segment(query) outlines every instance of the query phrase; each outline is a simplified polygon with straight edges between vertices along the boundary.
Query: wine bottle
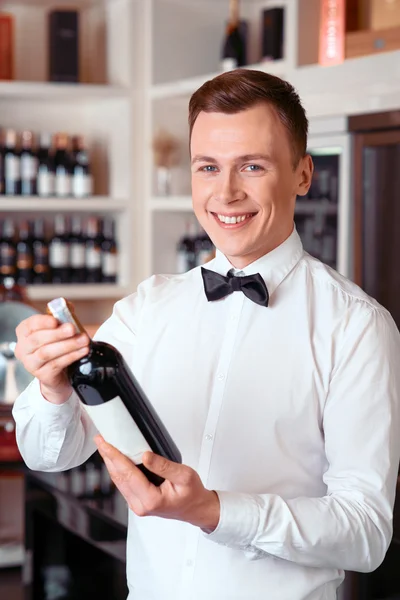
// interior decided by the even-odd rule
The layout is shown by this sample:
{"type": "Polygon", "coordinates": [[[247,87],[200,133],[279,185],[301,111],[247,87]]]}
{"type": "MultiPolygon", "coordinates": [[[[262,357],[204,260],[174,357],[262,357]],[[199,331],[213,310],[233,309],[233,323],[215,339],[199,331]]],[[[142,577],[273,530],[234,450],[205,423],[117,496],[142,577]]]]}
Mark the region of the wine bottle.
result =
{"type": "Polygon", "coordinates": [[[3,283],[5,279],[11,278],[15,281],[16,271],[16,245],[14,240],[15,236],[15,227],[12,219],[5,219],[2,225],[0,240],[0,283],[3,283]]]}
{"type": "Polygon", "coordinates": [[[176,268],[177,273],[183,273],[190,270],[196,266],[195,247],[195,243],[196,231],[194,221],[186,221],[186,232],[179,240],[177,245],[176,254],[177,261],[176,268]]]}
{"type": "Polygon", "coordinates": [[[51,240],[49,246],[49,261],[51,272],[52,283],[69,283],[69,239],[66,226],[66,218],[62,215],[57,215],[55,218],[55,235],[51,240]]]}
{"type": "Polygon", "coordinates": [[[20,195],[20,156],[17,147],[17,132],[11,129],[7,129],[5,133],[4,164],[4,194],[11,196],[20,195]]]}
{"type": "Polygon", "coordinates": [[[50,282],[50,274],[49,259],[48,244],[45,238],[44,230],[45,228],[44,219],[38,218],[34,221],[33,244],[32,243],[33,251],[33,284],[42,284],[50,282]]]}
{"type": "Polygon", "coordinates": [[[71,175],[72,167],[70,155],[68,150],[69,136],[63,133],[58,133],[55,138],[55,145],[56,149],[54,157],[55,169],[55,195],[58,197],[69,197],[71,194],[71,175]]]}
{"type": "Polygon", "coordinates": [[[30,131],[23,131],[21,135],[21,152],[20,156],[21,174],[21,195],[26,196],[31,196],[36,195],[37,163],[37,158],[33,148],[33,133],[30,131]]]}
{"type": "Polygon", "coordinates": [[[71,283],[84,283],[86,279],[85,256],[86,251],[85,246],[85,240],[82,234],[81,218],[78,216],[73,216],[71,222],[71,231],[69,243],[70,247],[70,279],[71,283]]]}
{"type": "Polygon", "coordinates": [[[86,232],[86,248],[85,252],[86,262],[86,281],[89,283],[97,283],[101,282],[102,275],[101,268],[101,239],[99,227],[99,221],[97,217],[89,217],[87,221],[86,232]]]}
{"type": "MultiPolygon", "coordinates": [[[[154,485],[160,485],[164,479],[149,471],[142,463],[142,454],[149,450],[179,464],[182,460],[180,452],[136,379],[130,370],[119,351],[110,344],[91,340],[88,355],[70,365],[67,370],[69,381],[79,397],[85,410],[104,439],[130,458],[154,485]]],[[[68,302],[63,298],[57,298],[47,303],[48,312],[57,319],[59,323],[73,323],[78,334],[85,331],[78,320],[68,302]]]]}
{"type": "Polygon", "coordinates": [[[23,220],[19,226],[19,238],[16,247],[17,278],[17,285],[25,286],[33,282],[33,252],[31,232],[31,226],[29,220],[23,220]]]}
{"type": "Polygon", "coordinates": [[[42,133],[40,137],[40,145],[38,153],[37,191],[38,196],[43,197],[50,197],[54,195],[55,191],[55,169],[53,157],[51,150],[51,135],[47,133],[42,133]]]}
{"type": "Polygon", "coordinates": [[[246,51],[244,38],[240,30],[239,7],[239,0],[230,0],[230,14],[223,46],[222,54],[221,67],[223,71],[227,71],[245,65],[246,61],[246,51]]]}
{"type": "Polygon", "coordinates": [[[115,236],[115,224],[113,219],[109,218],[105,218],[103,221],[103,238],[101,243],[102,257],[102,282],[111,283],[115,283],[117,279],[118,263],[118,254],[115,236]]]}
{"type": "Polygon", "coordinates": [[[87,150],[86,150],[83,136],[74,136],[72,142],[73,146],[72,153],[72,195],[77,198],[86,198],[92,195],[92,176],[91,176],[89,159],[87,150]]]}

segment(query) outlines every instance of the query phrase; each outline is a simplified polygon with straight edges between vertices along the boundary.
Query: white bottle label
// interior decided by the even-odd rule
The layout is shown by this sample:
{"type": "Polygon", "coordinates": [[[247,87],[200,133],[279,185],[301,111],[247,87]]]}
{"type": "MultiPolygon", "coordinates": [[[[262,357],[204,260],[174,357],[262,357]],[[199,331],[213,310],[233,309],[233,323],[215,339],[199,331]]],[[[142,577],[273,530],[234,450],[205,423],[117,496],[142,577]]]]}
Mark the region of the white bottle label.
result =
{"type": "Polygon", "coordinates": [[[177,252],[176,261],[176,272],[179,274],[184,273],[188,270],[188,266],[187,253],[183,251],[179,251],[177,252]]]}
{"type": "Polygon", "coordinates": [[[46,197],[54,195],[54,174],[50,172],[46,169],[47,168],[43,169],[39,168],[37,179],[37,194],[40,196],[46,197]]]}
{"type": "Polygon", "coordinates": [[[236,59],[234,58],[223,58],[221,61],[221,70],[224,72],[236,69],[238,67],[238,63],[236,59]]]}
{"type": "Polygon", "coordinates": [[[54,268],[61,268],[68,267],[69,259],[68,245],[63,243],[54,242],[50,244],[49,251],[49,261],[50,265],[54,268]]]}
{"type": "Polygon", "coordinates": [[[67,173],[65,169],[58,166],[55,179],[55,191],[56,195],[62,197],[69,196],[71,193],[71,179],[69,173],[67,173]]]}
{"type": "Polygon", "coordinates": [[[37,168],[37,161],[35,157],[28,155],[22,155],[20,159],[21,163],[20,162],[21,170],[21,179],[26,180],[32,180],[36,178],[37,168]]]}
{"type": "Polygon", "coordinates": [[[82,403],[83,407],[104,439],[133,461],[136,464],[142,464],[142,456],[145,451],[151,451],[150,447],[119,396],[117,396],[111,400],[102,404],[94,406],[89,406],[82,403]]]}
{"type": "Polygon", "coordinates": [[[80,198],[89,197],[92,193],[92,183],[91,176],[87,174],[77,172],[73,175],[72,182],[72,193],[74,197],[80,198]]]}
{"type": "Polygon", "coordinates": [[[4,163],[5,175],[6,179],[13,181],[18,181],[20,177],[20,159],[19,157],[9,153],[5,155],[4,163]]]}
{"type": "Polygon", "coordinates": [[[71,267],[76,268],[85,268],[85,248],[83,244],[76,243],[72,243],[70,246],[70,263],[71,267]]]}
{"type": "Polygon", "coordinates": [[[87,248],[86,251],[86,266],[91,269],[96,269],[101,267],[101,253],[99,249],[91,248],[87,248]]]}
{"type": "Polygon", "coordinates": [[[109,252],[107,252],[103,254],[103,259],[102,270],[104,275],[107,276],[116,276],[117,272],[117,257],[116,255],[109,252]]]}

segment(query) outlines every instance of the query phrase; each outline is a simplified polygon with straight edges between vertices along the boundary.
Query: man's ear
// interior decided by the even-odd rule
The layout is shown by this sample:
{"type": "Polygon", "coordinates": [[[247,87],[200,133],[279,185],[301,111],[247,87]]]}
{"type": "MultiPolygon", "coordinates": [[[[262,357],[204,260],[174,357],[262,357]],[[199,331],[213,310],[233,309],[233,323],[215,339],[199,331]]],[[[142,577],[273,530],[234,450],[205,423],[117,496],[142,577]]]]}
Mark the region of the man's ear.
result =
{"type": "Polygon", "coordinates": [[[296,195],[303,196],[307,194],[310,187],[314,170],[314,165],[311,156],[308,154],[302,158],[299,163],[296,170],[298,174],[298,185],[296,195]]]}

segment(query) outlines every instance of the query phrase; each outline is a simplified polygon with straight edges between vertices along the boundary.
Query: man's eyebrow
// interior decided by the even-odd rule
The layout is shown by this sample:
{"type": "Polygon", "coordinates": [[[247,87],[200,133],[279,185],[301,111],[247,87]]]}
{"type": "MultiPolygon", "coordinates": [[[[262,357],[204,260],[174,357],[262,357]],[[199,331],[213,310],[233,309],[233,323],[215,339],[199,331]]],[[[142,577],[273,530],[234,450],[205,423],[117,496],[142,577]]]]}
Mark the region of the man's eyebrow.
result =
{"type": "MultiPolygon", "coordinates": [[[[253,154],[248,154],[240,156],[235,159],[235,162],[246,162],[258,160],[263,160],[268,162],[272,162],[272,158],[268,155],[259,153],[255,153],[253,154]]],[[[200,155],[195,155],[191,162],[192,165],[199,162],[205,162],[215,164],[217,164],[218,160],[210,156],[200,155]]]]}

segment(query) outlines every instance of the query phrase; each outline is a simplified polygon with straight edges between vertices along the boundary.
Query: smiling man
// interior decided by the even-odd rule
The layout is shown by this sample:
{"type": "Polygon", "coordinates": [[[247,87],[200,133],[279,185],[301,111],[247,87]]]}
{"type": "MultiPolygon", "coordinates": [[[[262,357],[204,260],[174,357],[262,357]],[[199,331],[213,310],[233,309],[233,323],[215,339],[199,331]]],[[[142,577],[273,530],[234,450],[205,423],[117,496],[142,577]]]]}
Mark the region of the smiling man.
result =
{"type": "Polygon", "coordinates": [[[388,312],[359,288],[305,252],[293,223],[296,196],[308,193],[314,167],[307,153],[307,119],[297,94],[289,84],[270,75],[250,70],[237,70],[219,76],[203,85],[190,99],[189,114],[193,204],[197,218],[217,247],[216,257],[206,266],[181,275],[156,275],[143,282],[136,293],[118,302],[110,319],[100,328],[96,338],[112,343],[122,352],[180,449],[185,463],[179,466],[148,452],[143,457],[144,466],[166,479],[160,487],[154,487],[130,461],[96,435],[94,427],[65,378],[64,367],[87,352],[87,340],[57,326],[52,316],[33,316],[18,327],[17,355],[36,379],[18,399],[14,408],[19,446],[27,464],[34,469],[56,471],[79,465],[99,448],[112,477],[130,506],[127,572],[131,600],[333,600],[346,570],[371,571],[381,564],[391,538],[393,505],[400,449],[399,368],[400,343],[397,328],[388,312]]]}

